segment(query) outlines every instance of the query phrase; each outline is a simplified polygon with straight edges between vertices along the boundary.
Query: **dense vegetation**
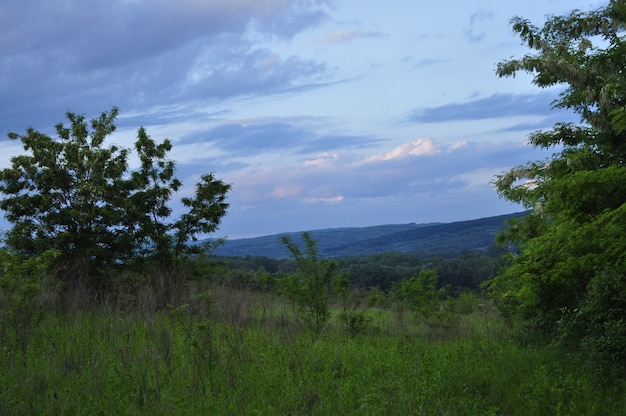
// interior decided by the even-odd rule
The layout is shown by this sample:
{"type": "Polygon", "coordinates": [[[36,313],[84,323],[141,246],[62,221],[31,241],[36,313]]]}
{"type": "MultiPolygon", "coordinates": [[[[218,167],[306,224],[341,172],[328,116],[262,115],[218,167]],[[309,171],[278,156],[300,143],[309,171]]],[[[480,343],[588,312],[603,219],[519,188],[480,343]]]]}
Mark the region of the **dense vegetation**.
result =
{"type": "Polygon", "coordinates": [[[175,176],[174,163],[167,158],[171,142],[154,143],[141,128],[135,146],[141,167],[128,171],[129,150],[103,144],[115,128],[116,108],[88,124],[83,117],[68,112],[69,127],[58,124],[56,139],[30,129],[23,136],[11,134],[29,154],[12,158],[12,166],[0,171],[1,206],[12,225],[0,254],[0,414],[173,414],[538,415],[614,415],[626,409],[626,343],[625,194],[626,122],[623,32],[626,26],[626,1],[611,1],[602,9],[549,18],[542,30],[517,17],[512,26],[537,54],[501,63],[498,70],[503,77],[521,70],[535,72],[538,86],[569,85],[556,104],[580,113],[584,125],[558,124],[552,131],[534,133],[531,144],[544,147],[561,146],[552,159],[518,167],[494,181],[501,195],[534,211],[514,221],[500,239],[506,248],[462,252],[452,257],[395,253],[326,259],[310,234],[283,237],[282,243],[292,259],[214,257],[208,246],[187,244],[199,234],[214,232],[227,208],[225,197],[230,187],[209,174],[201,177],[194,197],[181,199],[188,212],[171,221],[169,201],[182,184],[175,176]]]}
{"type": "MultiPolygon", "coordinates": [[[[390,290],[394,284],[418,273],[425,268],[437,268],[440,285],[474,290],[479,290],[482,283],[494,276],[502,264],[500,256],[505,252],[496,246],[487,251],[466,251],[450,253],[445,257],[422,254],[385,253],[376,255],[353,257],[334,259],[337,263],[337,272],[347,276],[352,287],[363,289],[376,288],[386,292],[390,290]]],[[[234,279],[263,281],[263,276],[278,274],[289,274],[295,271],[296,265],[291,259],[277,259],[260,256],[247,256],[245,257],[218,257],[217,260],[228,266],[234,279]]]]}
{"type": "Polygon", "coordinates": [[[514,76],[519,70],[534,74],[534,83],[540,87],[565,86],[554,107],[571,109],[580,116],[581,124],[559,123],[552,130],[536,132],[530,136],[530,144],[543,148],[554,148],[556,153],[548,160],[529,163],[500,176],[495,181],[498,191],[504,198],[521,203],[533,210],[532,214],[515,223],[501,239],[520,246],[520,254],[512,259],[509,267],[492,282],[491,291],[501,309],[529,339],[555,341],[585,351],[596,364],[620,376],[624,375],[626,359],[626,190],[626,79],[624,71],[626,56],[624,33],[626,29],[626,1],[612,0],[605,7],[589,12],[574,11],[570,15],[549,17],[541,29],[524,19],[514,18],[513,28],[532,52],[524,57],[499,63],[499,76],[514,76]]]}
{"type": "Polygon", "coordinates": [[[130,172],[128,161],[132,151],[113,145],[106,145],[106,140],[116,129],[117,107],[88,123],[84,116],[68,112],[69,127],[60,122],[56,127],[57,139],[30,128],[25,135],[10,133],[8,138],[20,141],[27,154],[11,157],[11,167],[0,170],[0,191],[3,195],[0,205],[12,227],[6,234],[6,245],[17,255],[31,257],[54,251],[56,275],[68,287],[93,291],[95,287],[108,287],[116,273],[133,269],[140,270],[145,264],[158,263],[160,267],[171,267],[178,259],[198,251],[199,246],[189,244],[199,234],[211,233],[219,226],[228,206],[225,200],[230,187],[210,174],[202,175],[195,188],[195,196],[181,198],[181,204],[188,210],[175,220],[171,219],[172,210],[169,204],[174,194],[183,184],[175,175],[175,163],[167,158],[172,146],[168,139],[158,144],[150,138],[144,128],[138,128],[135,152],[140,166],[130,172]]]}
{"type": "Polygon", "coordinates": [[[435,269],[406,280],[395,294],[354,290],[343,296],[341,290],[327,292],[328,319],[322,328],[309,324],[296,299],[287,301],[280,279],[274,290],[255,290],[231,279],[216,265],[190,263],[175,276],[156,273],[153,279],[182,282],[169,290],[171,304],[164,309],[153,301],[159,288],[145,283],[128,284],[99,304],[76,311],[68,311],[50,278],[34,279],[46,259],[14,264],[4,281],[24,282],[16,276],[33,276],[30,288],[18,287],[3,292],[0,330],[3,352],[0,357],[0,414],[225,414],[304,414],[522,415],[555,414],[600,415],[619,414],[626,404],[622,382],[600,378],[584,357],[548,346],[524,346],[510,341],[510,331],[495,307],[481,296],[467,291],[453,298],[434,287],[435,269]]]}

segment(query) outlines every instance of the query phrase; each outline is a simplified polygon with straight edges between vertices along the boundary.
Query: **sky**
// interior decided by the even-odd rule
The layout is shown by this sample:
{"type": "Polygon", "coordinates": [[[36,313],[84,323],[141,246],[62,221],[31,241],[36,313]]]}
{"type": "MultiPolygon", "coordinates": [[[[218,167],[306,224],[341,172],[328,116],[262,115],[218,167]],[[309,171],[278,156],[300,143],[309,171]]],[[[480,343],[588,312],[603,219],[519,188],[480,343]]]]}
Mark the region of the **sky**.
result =
{"type": "Polygon", "coordinates": [[[200,175],[210,172],[233,187],[228,196],[230,207],[217,234],[231,239],[298,231],[389,224],[460,221],[516,212],[525,208],[500,199],[490,181],[514,166],[550,157],[554,150],[534,149],[526,143],[530,133],[562,121],[579,122],[574,114],[550,108],[562,87],[543,90],[533,85],[531,75],[519,74],[514,78],[497,78],[496,63],[529,53],[508,25],[512,17],[521,15],[541,27],[547,15],[562,15],[574,9],[593,10],[607,1],[581,0],[441,0],[434,2],[402,0],[65,0],[0,0],[0,169],[10,166],[10,157],[23,153],[20,143],[6,139],[7,132],[24,133],[29,126],[51,135],[68,110],[91,118],[119,106],[118,129],[107,141],[131,148],[141,125],[156,142],[168,138],[174,143],[170,157],[177,162],[177,175],[185,185],[177,196],[190,196],[200,175]]]}

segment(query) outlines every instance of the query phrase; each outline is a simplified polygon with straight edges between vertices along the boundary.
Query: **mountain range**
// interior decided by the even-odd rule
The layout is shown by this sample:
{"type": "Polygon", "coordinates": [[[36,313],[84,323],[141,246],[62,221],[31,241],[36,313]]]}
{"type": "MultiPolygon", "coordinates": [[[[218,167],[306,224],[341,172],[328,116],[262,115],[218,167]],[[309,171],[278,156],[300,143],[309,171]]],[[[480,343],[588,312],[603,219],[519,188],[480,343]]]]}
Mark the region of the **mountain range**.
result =
{"type": "MultiPolygon", "coordinates": [[[[360,227],[333,228],[309,231],[312,238],[317,241],[319,256],[323,258],[337,258],[362,256],[385,253],[404,253],[427,254],[456,253],[465,250],[483,250],[493,245],[497,234],[505,227],[507,220],[524,216],[527,212],[516,213],[471,220],[446,223],[396,224],[360,227]]],[[[289,253],[281,241],[280,236],[287,235],[297,242],[301,240],[299,231],[251,238],[229,240],[214,251],[214,255],[239,257],[252,256],[262,256],[279,259],[287,258],[289,253]]]]}

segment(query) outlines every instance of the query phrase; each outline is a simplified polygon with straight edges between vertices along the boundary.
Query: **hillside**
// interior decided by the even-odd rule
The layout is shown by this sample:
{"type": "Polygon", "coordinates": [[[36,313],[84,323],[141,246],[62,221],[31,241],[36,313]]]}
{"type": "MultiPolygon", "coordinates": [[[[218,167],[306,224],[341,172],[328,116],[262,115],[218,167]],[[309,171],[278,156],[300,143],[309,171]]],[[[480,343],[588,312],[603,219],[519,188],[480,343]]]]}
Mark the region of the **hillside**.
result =
{"type": "MultiPolygon", "coordinates": [[[[335,257],[350,257],[392,252],[403,253],[447,253],[468,250],[484,249],[494,244],[496,235],[505,225],[506,220],[522,216],[527,213],[516,213],[506,215],[448,223],[406,224],[384,225],[365,227],[337,228],[310,231],[311,237],[318,241],[319,255],[326,258],[335,257]]],[[[229,240],[214,252],[219,256],[264,256],[272,258],[287,258],[287,251],[280,241],[280,235],[291,235],[297,242],[300,234],[296,232],[251,238],[229,240]]]]}

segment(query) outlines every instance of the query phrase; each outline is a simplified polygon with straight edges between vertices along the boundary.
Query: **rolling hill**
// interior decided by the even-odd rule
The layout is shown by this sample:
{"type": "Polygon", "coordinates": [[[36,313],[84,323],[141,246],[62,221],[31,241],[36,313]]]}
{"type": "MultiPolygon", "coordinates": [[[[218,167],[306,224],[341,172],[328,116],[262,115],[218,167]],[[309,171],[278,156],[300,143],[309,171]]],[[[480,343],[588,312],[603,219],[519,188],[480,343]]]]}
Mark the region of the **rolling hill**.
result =
{"type": "MultiPolygon", "coordinates": [[[[362,256],[389,252],[430,254],[458,252],[464,250],[485,249],[495,243],[495,235],[506,225],[506,220],[523,216],[528,213],[523,212],[511,214],[449,223],[401,224],[364,227],[336,228],[310,231],[311,237],[317,241],[320,256],[325,258],[362,256]]],[[[300,233],[295,232],[251,238],[228,240],[225,244],[215,250],[214,254],[220,256],[263,256],[280,259],[288,257],[288,252],[280,240],[280,235],[288,235],[298,242],[300,233]]]]}

